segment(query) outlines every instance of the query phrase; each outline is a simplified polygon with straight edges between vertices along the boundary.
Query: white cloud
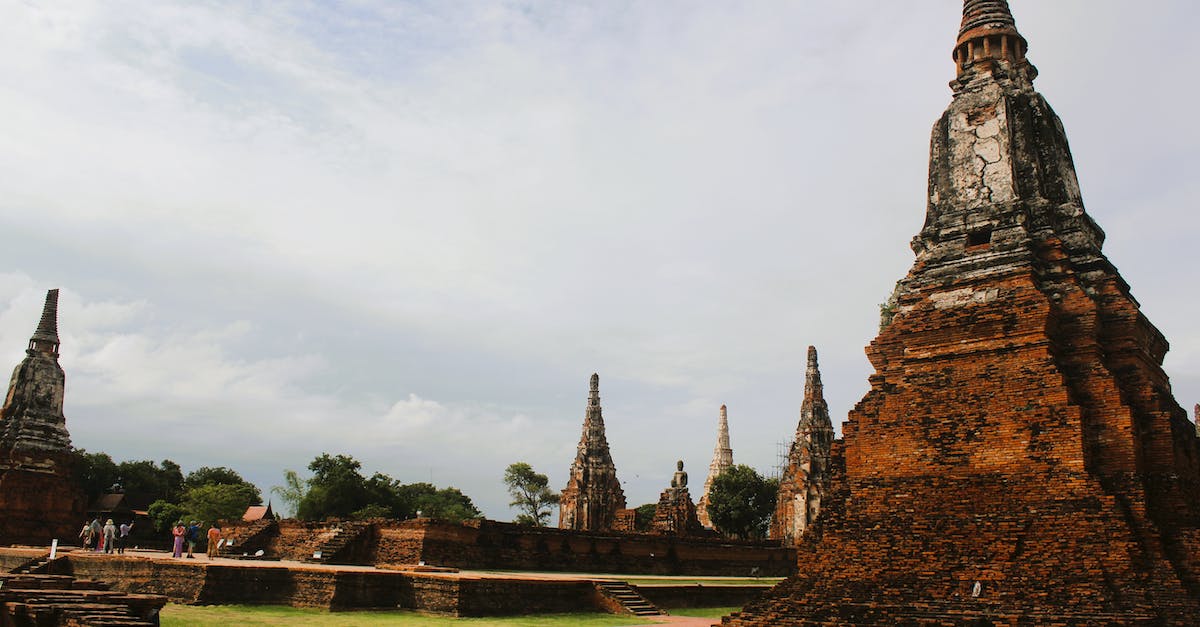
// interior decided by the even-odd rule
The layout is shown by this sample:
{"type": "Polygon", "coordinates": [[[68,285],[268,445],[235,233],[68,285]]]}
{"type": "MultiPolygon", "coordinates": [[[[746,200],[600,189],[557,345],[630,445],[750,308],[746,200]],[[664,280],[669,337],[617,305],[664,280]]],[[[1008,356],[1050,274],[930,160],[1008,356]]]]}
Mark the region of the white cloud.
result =
{"type": "MultiPolygon", "coordinates": [[[[957,10],[931,1],[828,6],[818,3],[385,3],[249,5],[237,2],[12,4],[0,7],[0,220],[7,237],[0,261],[0,358],[19,361],[46,287],[64,287],[62,323],[71,431],[78,445],[124,455],[246,467],[263,484],[334,447],[400,479],[458,481],[493,516],[508,517],[498,478],[508,462],[524,459],[562,484],[578,436],[587,374],[600,371],[614,453],[634,504],[654,500],[680,456],[697,475],[706,467],[715,435],[716,406],[729,403],[736,458],[765,470],[774,464],[775,443],[794,432],[807,344],[819,346],[830,404],[841,417],[867,388],[863,347],[875,333],[877,306],[913,260],[906,243],[923,221],[928,130],[947,101],[957,10]]],[[[1014,2],[1013,9],[1042,73],[1038,85],[1065,118],[1089,209],[1109,232],[1108,251],[1175,348],[1167,363],[1182,404],[1200,398],[1200,376],[1189,272],[1200,260],[1187,238],[1200,224],[1191,207],[1197,124],[1177,108],[1194,97],[1195,85],[1177,79],[1198,44],[1181,29],[1197,13],[1191,2],[1162,2],[1151,11],[1113,1],[1014,2]]]]}

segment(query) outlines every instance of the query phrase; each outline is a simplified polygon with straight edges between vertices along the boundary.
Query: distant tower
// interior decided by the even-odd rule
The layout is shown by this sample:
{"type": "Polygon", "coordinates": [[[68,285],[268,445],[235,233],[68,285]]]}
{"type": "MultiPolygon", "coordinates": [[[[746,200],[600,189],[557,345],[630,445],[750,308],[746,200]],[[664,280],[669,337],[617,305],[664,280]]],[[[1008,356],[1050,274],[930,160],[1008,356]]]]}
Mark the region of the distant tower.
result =
{"type": "Polygon", "coordinates": [[[788,463],[781,477],[775,515],[772,520],[770,538],[784,540],[785,545],[794,545],[819,513],[822,499],[828,490],[830,449],[834,438],[834,431],[824,397],[816,348],[809,345],[807,355],[807,367],[804,394],[797,431],[789,452],[788,463]]]}
{"type": "Polygon", "coordinates": [[[719,474],[733,465],[733,454],[730,443],[726,405],[721,405],[720,410],[717,441],[704,486],[701,498],[697,506],[697,516],[701,524],[708,529],[713,527],[707,511],[707,506],[709,499],[709,494],[714,480],[719,474]]]}
{"type": "Polygon", "coordinates": [[[615,470],[605,433],[598,387],[599,379],[597,374],[592,374],[590,382],[590,387],[582,434],[577,450],[577,455],[571,466],[567,487],[561,493],[559,527],[563,529],[598,531],[612,530],[618,511],[625,509],[626,501],[615,470]]]}
{"type": "Polygon", "coordinates": [[[55,289],[48,292],[40,322],[30,340],[25,359],[15,368],[4,403],[0,410],[0,509],[0,543],[48,544],[52,538],[71,539],[84,509],[83,497],[73,477],[70,459],[70,440],[63,413],[65,375],[58,362],[57,305],[59,291],[55,289]]]}

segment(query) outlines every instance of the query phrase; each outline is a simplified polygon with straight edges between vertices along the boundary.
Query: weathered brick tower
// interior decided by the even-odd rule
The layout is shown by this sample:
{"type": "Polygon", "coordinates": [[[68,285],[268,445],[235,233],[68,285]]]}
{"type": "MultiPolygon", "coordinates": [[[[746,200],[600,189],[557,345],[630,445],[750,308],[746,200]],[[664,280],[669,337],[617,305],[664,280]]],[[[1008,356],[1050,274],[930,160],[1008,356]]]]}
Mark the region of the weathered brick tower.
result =
{"type": "Polygon", "coordinates": [[[781,477],[775,513],[771,521],[770,538],[783,540],[786,546],[794,546],[806,529],[819,515],[822,500],[828,492],[831,478],[829,469],[831,449],[835,434],[824,397],[816,349],[809,345],[804,393],[797,430],[789,451],[788,464],[781,477]]]}
{"type": "Polygon", "coordinates": [[[713,456],[703,488],[703,492],[700,500],[696,507],[698,520],[703,527],[709,528],[713,527],[707,511],[709,496],[713,481],[725,470],[733,466],[733,454],[730,443],[728,424],[727,409],[726,405],[722,405],[720,409],[718,429],[718,436],[713,456]]]}
{"type": "Polygon", "coordinates": [[[65,375],[58,362],[57,306],[58,290],[49,290],[41,320],[29,343],[26,357],[15,369],[0,415],[0,543],[48,545],[51,539],[73,540],[84,514],[83,496],[73,477],[70,459],[70,442],[63,413],[65,375]]]}
{"type": "Polygon", "coordinates": [[[613,529],[618,511],[625,509],[625,498],[611,456],[606,436],[598,389],[599,379],[597,374],[592,374],[590,381],[590,387],[581,440],[577,448],[577,456],[571,466],[567,487],[561,492],[559,528],[579,530],[602,531],[613,529]]]}
{"type": "Polygon", "coordinates": [[[870,391],[850,414],[832,456],[833,483],[818,520],[800,539],[800,572],[734,617],[726,625],[1200,625],[1200,449],[1194,427],[1174,398],[1161,365],[1168,343],[1142,313],[1114,266],[1100,252],[1104,234],[1084,211],[1063,125],[1031,83],[1036,75],[1005,0],[967,0],[954,58],[958,68],[953,101],[932,132],[927,220],[912,244],[917,261],[897,288],[894,316],[866,351],[875,368],[870,391]]]}

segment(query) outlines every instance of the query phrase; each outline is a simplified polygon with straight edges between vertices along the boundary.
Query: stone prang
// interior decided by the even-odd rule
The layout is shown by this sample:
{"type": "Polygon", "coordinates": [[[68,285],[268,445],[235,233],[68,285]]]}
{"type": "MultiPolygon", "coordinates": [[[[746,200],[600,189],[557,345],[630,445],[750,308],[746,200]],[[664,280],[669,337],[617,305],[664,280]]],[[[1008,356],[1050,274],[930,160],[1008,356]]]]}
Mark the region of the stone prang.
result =
{"type": "Polygon", "coordinates": [[[932,132],[926,221],[913,243],[916,261],[895,291],[893,315],[866,351],[875,371],[867,395],[854,407],[830,453],[831,487],[798,547],[799,572],[724,622],[730,625],[1195,625],[1200,614],[1200,443],[1161,366],[1169,344],[1140,310],[1125,281],[1101,250],[1105,235],[1085,211],[1063,125],[1032,83],[1037,74],[1026,58],[1027,47],[1004,0],[966,0],[955,54],[954,98],[932,132]]]}
{"type": "Polygon", "coordinates": [[[702,526],[709,528],[713,527],[712,523],[707,511],[709,496],[714,479],[727,469],[733,466],[733,454],[730,443],[726,405],[722,405],[720,409],[717,441],[704,485],[701,498],[696,508],[698,519],[702,526]]]}
{"type": "Polygon", "coordinates": [[[561,493],[559,527],[565,529],[596,531],[605,531],[614,529],[618,512],[625,509],[626,501],[611,457],[600,403],[598,374],[592,374],[590,382],[589,394],[581,439],[577,448],[577,455],[571,466],[567,487],[561,493]]]}
{"type": "Polygon", "coordinates": [[[824,397],[816,347],[808,346],[805,385],[799,420],[794,439],[790,447],[787,466],[781,475],[775,513],[772,519],[770,538],[783,540],[785,545],[795,545],[811,523],[817,519],[823,498],[828,492],[831,478],[829,469],[831,448],[835,434],[824,397]]]}
{"type": "Polygon", "coordinates": [[[62,452],[69,450],[71,444],[63,413],[65,386],[65,374],[58,361],[60,343],[57,331],[57,304],[59,291],[55,289],[48,292],[40,322],[29,343],[24,360],[15,368],[4,404],[0,411],[0,448],[21,451],[39,451],[62,452]]]}
{"type": "Polygon", "coordinates": [[[73,539],[85,508],[82,494],[73,475],[69,437],[63,413],[65,375],[58,362],[60,344],[57,329],[58,290],[49,290],[41,319],[29,343],[25,359],[15,368],[0,416],[0,510],[0,543],[48,544],[52,538],[73,539]]]}

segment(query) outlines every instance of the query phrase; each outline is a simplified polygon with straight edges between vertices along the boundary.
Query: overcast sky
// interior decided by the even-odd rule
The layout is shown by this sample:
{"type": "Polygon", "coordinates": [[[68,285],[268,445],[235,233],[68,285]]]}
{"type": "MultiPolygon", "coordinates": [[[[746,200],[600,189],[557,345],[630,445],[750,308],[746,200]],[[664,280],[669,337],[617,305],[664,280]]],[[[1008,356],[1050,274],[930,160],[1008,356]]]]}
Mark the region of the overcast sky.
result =
{"type": "MultiPolygon", "coordinates": [[[[929,130],[950,99],[951,54],[962,10],[958,0],[542,2],[0,2],[0,368],[18,364],[48,288],[59,288],[67,425],[76,446],[125,459],[174,459],[187,471],[202,465],[230,465],[266,490],[322,452],[353,454],[371,472],[462,488],[492,519],[512,519],[500,477],[508,463],[527,460],[561,490],[579,438],[589,375],[598,371],[611,450],[630,506],[656,501],[680,458],[700,486],[712,454],[719,405],[728,404],[734,460],[770,473],[797,423],[807,345],[816,344],[835,425],[867,390],[865,347],[877,332],[878,306],[913,262],[908,243],[924,219],[929,130]]],[[[1036,84],[1064,119],[1089,211],[1108,233],[1106,252],[1173,347],[1165,362],[1181,405],[1200,402],[1200,330],[1195,323],[1200,129],[1195,112],[1198,4],[1191,0],[1012,0],[1013,10],[1041,75],[1036,84]]]]}

